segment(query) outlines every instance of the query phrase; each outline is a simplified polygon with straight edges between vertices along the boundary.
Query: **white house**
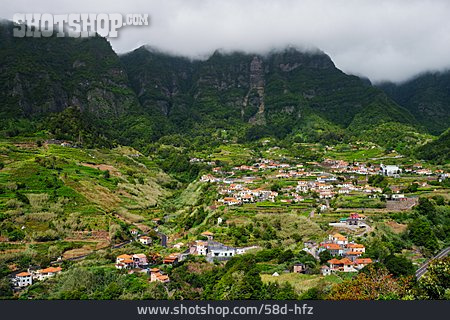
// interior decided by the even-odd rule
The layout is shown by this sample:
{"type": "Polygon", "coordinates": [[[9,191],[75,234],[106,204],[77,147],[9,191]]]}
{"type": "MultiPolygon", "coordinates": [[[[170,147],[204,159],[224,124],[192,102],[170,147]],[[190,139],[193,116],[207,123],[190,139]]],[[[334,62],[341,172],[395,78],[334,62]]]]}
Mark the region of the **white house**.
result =
{"type": "Polygon", "coordinates": [[[152,239],[150,237],[146,236],[141,236],[139,239],[140,242],[145,245],[150,245],[152,243],[152,239]]]}
{"type": "Polygon", "coordinates": [[[325,265],[321,267],[321,274],[324,276],[331,275],[331,271],[333,271],[327,266],[325,265]]]}
{"type": "Polygon", "coordinates": [[[144,254],[133,254],[132,258],[134,265],[140,267],[148,265],[148,261],[146,255],[144,254]]]}
{"type": "Polygon", "coordinates": [[[208,252],[208,243],[203,241],[198,240],[197,242],[196,240],[196,251],[198,255],[201,255],[206,256],[208,252]]]}
{"type": "Polygon", "coordinates": [[[248,251],[250,250],[260,248],[257,246],[248,246],[250,247],[236,248],[236,254],[244,254],[248,251]]]}
{"type": "Polygon", "coordinates": [[[34,273],[33,278],[41,281],[52,277],[61,272],[63,268],[59,267],[50,267],[48,268],[39,270],[34,273]]]}
{"type": "Polygon", "coordinates": [[[14,279],[15,285],[18,287],[24,287],[28,286],[32,284],[32,276],[30,273],[26,272],[21,272],[16,275],[14,279]]]}
{"type": "Polygon", "coordinates": [[[341,245],[347,245],[348,243],[348,239],[344,236],[338,233],[331,235],[329,235],[329,240],[333,242],[334,243],[341,245]]]}
{"type": "Polygon", "coordinates": [[[395,176],[393,177],[399,176],[402,171],[398,166],[394,165],[385,165],[381,164],[380,166],[380,170],[382,174],[382,175],[389,176],[395,176]]]}

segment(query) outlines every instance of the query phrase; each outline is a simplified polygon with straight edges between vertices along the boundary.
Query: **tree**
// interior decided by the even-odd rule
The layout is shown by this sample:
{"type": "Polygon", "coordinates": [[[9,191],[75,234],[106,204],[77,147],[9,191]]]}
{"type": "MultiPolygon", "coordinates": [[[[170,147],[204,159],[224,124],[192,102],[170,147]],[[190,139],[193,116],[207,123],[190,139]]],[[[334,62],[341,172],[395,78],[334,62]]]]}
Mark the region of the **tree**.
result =
{"type": "Polygon", "coordinates": [[[354,279],[348,280],[334,286],[329,294],[328,298],[332,300],[378,300],[407,299],[411,298],[412,281],[411,278],[394,279],[389,273],[387,269],[379,265],[369,265],[363,268],[364,272],[360,272],[354,279]]]}
{"type": "Polygon", "coordinates": [[[429,265],[426,273],[420,278],[419,283],[419,288],[421,296],[426,299],[450,299],[450,257],[445,257],[447,258],[437,259],[432,261],[429,265]]]}
{"type": "Polygon", "coordinates": [[[393,275],[397,277],[400,276],[410,276],[415,274],[415,269],[411,261],[403,256],[402,256],[391,255],[386,258],[384,263],[389,272],[393,275]]]}
{"type": "Polygon", "coordinates": [[[10,282],[8,278],[1,278],[0,281],[0,296],[1,298],[12,297],[13,295],[13,294],[10,282]]]}
{"type": "Polygon", "coordinates": [[[285,262],[287,262],[293,259],[294,257],[294,252],[293,254],[292,250],[289,249],[284,251],[279,255],[278,259],[278,263],[281,264],[285,262]]]}
{"type": "Polygon", "coordinates": [[[110,178],[110,174],[109,170],[107,170],[103,172],[103,176],[105,179],[109,179],[110,178]]]}
{"type": "Polygon", "coordinates": [[[332,259],[332,257],[331,253],[327,250],[320,252],[319,255],[320,263],[323,264],[327,262],[327,261],[332,259]]]}
{"type": "Polygon", "coordinates": [[[408,229],[409,235],[414,244],[424,247],[432,252],[434,252],[438,247],[438,242],[432,227],[429,221],[425,218],[416,218],[408,225],[408,229]]]}
{"type": "Polygon", "coordinates": [[[435,209],[433,204],[428,198],[424,198],[422,197],[420,198],[419,199],[419,203],[416,208],[417,211],[422,215],[431,216],[435,209]]]}

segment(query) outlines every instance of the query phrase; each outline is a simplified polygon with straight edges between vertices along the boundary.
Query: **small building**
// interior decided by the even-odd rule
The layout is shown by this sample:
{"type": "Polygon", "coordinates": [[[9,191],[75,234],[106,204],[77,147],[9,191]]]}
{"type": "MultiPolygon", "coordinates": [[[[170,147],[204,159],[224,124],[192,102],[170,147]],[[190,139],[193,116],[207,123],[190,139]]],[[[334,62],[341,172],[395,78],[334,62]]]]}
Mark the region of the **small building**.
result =
{"type": "Polygon", "coordinates": [[[179,261],[179,254],[173,253],[163,259],[163,263],[165,264],[169,264],[174,265],[178,263],[179,261]]]}
{"type": "Polygon", "coordinates": [[[404,199],[405,197],[405,195],[403,194],[392,194],[391,197],[392,200],[397,200],[404,199]]]}
{"type": "Polygon", "coordinates": [[[380,171],[382,175],[386,176],[395,177],[399,177],[399,176],[402,171],[398,166],[394,165],[387,165],[381,164],[380,167],[380,171]]]}
{"type": "Polygon", "coordinates": [[[363,268],[369,264],[373,263],[373,261],[369,258],[359,258],[354,261],[354,264],[355,268],[359,270],[363,268]]]}
{"type": "Polygon", "coordinates": [[[226,205],[231,206],[236,205],[240,205],[241,203],[242,202],[237,199],[233,197],[226,197],[221,201],[226,205]]]}
{"type": "Polygon", "coordinates": [[[33,279],[36,279],[41,281],[49,278],[53,277],[58,274],[62,271],[62,268],[60,267],[50,267],[45,269],[37,270],[33,275],[33,279]]]}
{"type": "Polygon", "coordinates": [[[116,257],[116,263],[120,263],[127,259],[131,259],[132,257],[132,256],[127,254],[123,254],[116,257]]]}
{"type": "Polygon", "coordinates": [[[161,273],[160,269],[156,268],[152,268],[151,270],[150,268],[150,282],[160,282],[165,283],[170,282],[170,280],[168,276],[161,273]]]}
{"type": "Polygon", "coordinates": [[[118,269],[132,269],[134,265],[134,262],[131,255],[124,254],[116,257],[116,262],[115,267],[118,269]]]}
{"type": "Polygon", "coordinates": [[[197,255],[201,255],[206,256],[208,252],[208,243],[204,241],[198,240],[195,245],[196,250],[195,251],[197,255]]]}
{"type": "Polygon", "coordinates": [[[325,243],[321,245],[324,249],[325,250],[329,251],[332,256],[339,256],[343,254],[344,252],[344,250],[342,246],[336,243],[325,243]]]}
{"type": "Polygon", "coordinates": [[[148,265],[148,261],[146,255],[144,254],[133,254],[132,259],[135,267],[144,267],[148,265]]]}
{"type": "Polygon", "coordinates": [[[356,252],[365,253],[365,246],[361,244],[355,243],[348,243],[346,246],[346,248],[350,251],[356,252]]]}
{"type": "Polygon", "coordinates": [[[159,218],[153,218],[152,221],[153,222],[158,225],[160,225],[162,222],[163,221],[159,218]]]}
{"type": "Polygon", "coordinates": [[[323,266],[322,266],[320,270],[322,275],[325,276],[331,275],[331,270],[332,272],[331,268],[325,265],[323,266]]]}
{"type": "Polygon", "coordinates": [[[201,235],[206,237],[209,240],[207,241],[212,241],[213,239],[214,234],[213,233],[209,231],[204,231],[206,232],[201,233],[201,235]]]}
{"type": "Polygon", "coordinates": [[[339,233],[337,233],[333,235],[329,235],[329,240],[333,242],[334,243],[341,245],[347,245],[348,243],[348,239],[346,237],[339,233]]]}
{"type": "Polygon", "coordinates": [[[296,273],[305,273],[306,269],[305,265],[301,263],[300,263],[293,265],[293,272],[296,273]]]}
{"type": "Polygon", "coordinates": [[[354,272],[358,271],[354,268],[354,264],[350,259],[346,258],[344,258],[340,260],[336,259],[332,259],[327,262],[330,264],[330,268],[335,271],[350,272],[354,272]]]}
{"type": "Polygon", "coordinates": [[[182,242],[178,242],[180,243],[175,243],[177,244],[173,245],[173,248],[180,249],[184,246],[184,243],[182,242]]]}
{"type": "Polygon", "coordinates": [[[208,245],[208,254],[209,260],[213,261],[215,259],[222,261],[231,259],[235,254],[236,256],[236,250],[234,247],[230,247],[218,242],[209,242],[208,245]]]}
{"type": "Polygon", "coordinates": [[[152,243],[152,239],[150,237],[146,236],[142,236],[138,238],[140,239],[139,240],[142,244],[146,245],[150,245],[152,243]]]}
{"type": "Polygon", "coordinates": [[[28,272],[22,272],[17,274],[16,275],[14,279],[13,279],[15,286],[20,287],[20,288],[28,286],[32,284],[32,275],[28,272]]]}

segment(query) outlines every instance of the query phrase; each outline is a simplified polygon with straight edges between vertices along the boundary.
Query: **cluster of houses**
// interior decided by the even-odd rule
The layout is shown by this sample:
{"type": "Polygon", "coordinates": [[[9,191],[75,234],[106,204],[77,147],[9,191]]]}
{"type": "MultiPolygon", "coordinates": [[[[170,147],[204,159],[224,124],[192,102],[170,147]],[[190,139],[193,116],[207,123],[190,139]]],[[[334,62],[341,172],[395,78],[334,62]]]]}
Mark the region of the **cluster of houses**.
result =
{"type": "Polygon", "coordinates": [[[351,164],[347,161],[330,159],[325,159],[322,163],[322,165],[329,168],[331,173],[349,174],[372,175],[380,174],[380,170],[381,170],[379,166],[369,166],[364,163],[355,162],[351,164]]]}
{"type": "Polygon", "coordinates": [[[265,201],[269,201],[274,202],[276,197],[278,196],[278,192],[276,192],[269,190],[265,190],[261,188],[253,189],[253,190],[245,187],[241,184],[231,184],[225,188],[219,189],[219,194],[226,196],[218,200],[225,205],[231,206],[236,205],[240,205],[246,203],[251,203],[265,201]]]}
{"type": "Polygon", "coordinates": [[[213,233],[207,231],[201,234],[206,237],[207,237],[208,241],[199,240],[195,241],[195,243],[190,246],[189,250],[189,254],[205,256],[208,262],[213,262],[214,260],[221,261],[226,261],[232,258],[233,256],[246,253],[250,250],[258,248],[257,246],[253,246],[237,248],[235,247],[227,246],[219,242],[213,240],[213,233]]]}
{"type": "Polygon", "coordinates": [[[149,268],[149,261],[146,255],[141,253],[142,254],[130,254],[132,255],[124,254],[120,255],[116,257],[116,261],[115,266],[118,269],[126,269],[131,271],[136,270],[150,274],[149,282],[159,282],[166,283],[170,281],[169,276],[163,274],[161,270],[157,268],[149,268]]]}
{"type": "Polygon", "coordinates": [[[44,143],[48,145],[59,145],[65,147],[74,147],[78,146],[72,143],[73,142],[68,141],[53,139],[48,139],[50,140],[46,140],[44,143]]]}
{"type": "MultiPolygon", "coordinates": [[[[189,248],[185,251],[180,253],[172,253],[162,258],[162,263],[168,265],[175,265],[185,259],[190,255],[197,255],[204,256],[208,262],[221,261],[227,261],[236,255],[243,254],[252,249],[259,248],[255,246],[240,248],[231,247],[215,241],[213,239],[213,233],[207,231],[202,233],[202,236],[206,237],[208,241],[198,240],[191,244],[189,248]]],[[[154,264],[157,257],[151,257],[150,262],[146,255],[141,253],[142,254],[123,254],[116,257],[115,267],[118,269],[124,269],[133,272],[133,270],[137,270],[141,272],[147,272],[150,276],[150,282],[160,282],[165,283],[170,281],[169,277],[157,268],[150,268],[150,264],[154,264]]],[[[182,243],[172,246],[175,248],[180,248],[184,245],[182,243]]]]}
{"type": "MultiPolygon", "coordinates": [[[[283,188],[281,193],[261,188],[253,189],[247,187],[246,184],[253,183],[261,178],[250,176],[245,176],[240,178],[220,177],[210,174],[203,175],[200,180],[203,182],[220,183],[218,191],[221,197],[218,201],[228,206],[235,206],[250,203],[265,201],[275,202],[275,199],[280,196],[282,202],[299,202],[304,201],[304,194],[313,192],[317,193],[320,199],[331,199],[336,195],[349,194],[353,192],[362,192],[372,197],[382,193],[382,188],[374,187],[368,185],[362,186],[356,186],[349,182],[345,182],[339,181],[335,175],[321,171],[308,171],[304,169],[302,164],[292,165],[274,162],[266,159],[260,159],[260,162],[250,165],[243,165],[234,167],[232,172],[225,173],[233,175],[237,171],[254,172],[277,169],[277,173],[272,177],[276,179],[307,178],[307,180],[299,180],[297,186],[288,186],[283,188]],[[317,179],[310,179],[314,177],[317,179]]],[[[329,168],[331,172],[337,173],[376,174],[383,174],[389,176],[397,176],[401,171],[400,167],[388,165],[372,166],[368,167],[364,164],[357,163],[352,165],[345,161],[339,160],[326,159],[321,165],[329,168]]],[[[213,173],[224,174],[219,167],[213,169],[213,173]]]]}
{"type": "Polygon", "coordinates": [[[349,216],[345,218],[341,218],[339,222],[342,223],[344,223],[351,226],[357,226],[361,224],[366,218],[366,216],[362,214],[356,213],[350,213],[350,215],[349,216]]]}
{"type": "Polygon", "coordinates": [[[143,269],[147,268],[148,264],[148,260],[146,255],[144,254],[134,254],[130,255],[126,254],[123,254],[116,257],[116,262],[115,267],[118,269],[143,269]]]}
{"type": "Polygon", "coordinates": [[[333,272],[356,272],[372,262],[371,258],[362,258],[361,256],[365,253],[365,249],[364,245],[348,241],[347,237],[346,237],[341,234],[337,233],[329,236],[328,240],[321,243],[318,252],[328,251],[333,256],[343,257],[339,259],[334,258],[328,261],[329,266],[322,266],[321,271],[323,275],[327,275],[333,272]]]}
{"type": "MultiPolygon", "coordinates": [[[[204,182],[218,183],[220,196],[218,202],[228,206],[236,206],[263,201],[297,203],[305,200],[305,194],[317,193],[319,199],[330,199],[338,195],[345,195],[359,193],[365,194],[370,198],[377,198],[384,192],[381,188],[368,185],[355,185],[349,181],[338,180],[335,174],[351,174],[353,179],[358,175],[382,175],[390,177],[399,177],[402,172],[428,175],[437,174],[441,177],[448,177],[440,169],[435,172],[423,168],[420,164],[416,164],[411,167],[403,169],[396,165],[387,165],[383,164],[377,165],[356,162],[350,163],[344,160],[326,159],[322,163],[312,162],[307,162],[308,167],[315,168],[321,167],[327,172],[305,169],[303,164],[288,164],[266,159],[258,159],[258,162],[251,165],[241,165],[232,168],[230,172],[224,172],[221,167],[214,167],[211,174],[204,174],[200,180],[204,182]],[[245,185],[257,182],[262,177],[248,175],[248,173],[264,172],[270,170],[269,177],[273,179],[299,179],[297,186],[287,186],[276,192],[262,188],[253,188],[245,185]],[[236,175],[239,171],[242,175],[236,175]]],[[[392,200],[398,200],[404,198],[399,192],[387,196],[392,200]]]]}
{"type": "Polygon", "coordinates": [[[62,271],[62,267],[49,267],[44,269],[34,270],[29,269],[29,270],[25,272],[21,272],[15,275],[12,279],[13,285],[18,288],[26,287],[32,284],[34,280],[42,281],[47,279],[53,277],[58,274],[62,271]]]}
{"type": "MultiPolygon", "coordinates": [[[[281,202],[301,202],[305,200],[305,194],[315,192],[320,199],[331,199],[337,194],[349,194],[353,192],[361,192],[373,196],[382,193],[382,188],[374,187],[368,185],[362,186],[356,186],[349,182],[344,182],[338,183],[336,176],[323,174],[317,176],[316,180],[301,180],[297,181],[297,186],[288,186],[281,189],[281,193],[261,188],[251,189],[247,187],[242,183],[222,184],[217,192],[223,197],[217,201],[229,206],[241,205],[247,203],[252,203],[264,201],[269,201],[274,202],[278,196],[282,196],[281,202]]],[[[215,181],[219,180],[211,175],[202,176],[202,181],[215,181]]]]}
{"type": "Polygon", "coordinates": [[[336,177],[328,175],[322,175],[317,177],[316,181],[298,181],[295,189],[297,193],[317,192],[320,199],[328,199],[332,197],[337,194],[349,194],[352,192],[362,192],[367,194],[371,194],[382,193],[382,188],[372,187],[368,185],[362,186],[356,186],[349,182],[336,183],[337,180],[336,177]]]}

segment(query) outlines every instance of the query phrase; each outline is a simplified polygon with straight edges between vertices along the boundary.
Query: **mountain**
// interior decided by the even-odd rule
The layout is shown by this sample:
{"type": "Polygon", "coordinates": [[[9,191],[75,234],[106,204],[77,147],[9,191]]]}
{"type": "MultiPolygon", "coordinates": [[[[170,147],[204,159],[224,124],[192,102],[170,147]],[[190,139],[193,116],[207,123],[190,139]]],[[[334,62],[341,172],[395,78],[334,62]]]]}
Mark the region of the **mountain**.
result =
{"type": "Polygon", "coordinates": [[[337,131],[346,129],[355,134],[387,122],[397,122],[412,126],[416,124],[414,117],[406,110],[387,97],[385,93],[364,80],[344,73],[338,69],[327,55],[320,51],[302,52],[292,48],[263,55],[239,53],[224,53],[217,51],[206,60],[190,60],[180,57],[171,56],[146,47],[142,47],[121,57],[132,86],[135,91],[142,106],[149,112],[177,132],[185,132],[190,130],[219,128],[230,129],[235,128],[246,129],[249,137],[255,138],[272,133],[280,137],[310,126],[311,121],[317,124],[316,128],[337,131]]]}
{"type": "Polygon", "coordinates": [[[74,106],[102,118],[120,115],[138,105],[134,93],[128,86],[128,80],[117,56],[106,39],[100,37],[90,38],[34,38],[30,37],[20,38],[13,37],[11,23],[0,24],[0,107],[3,115],[26,116],[54,112],[59,112],[70,106],[74,106]]]}
{"type": "Polygon", "coordinates": [[[425,73],[401,84],[385,83],[377,85],[382,89],[394,100],[399,104],[406,108],[414,115],[418,122],[428,129],[432,134],[440,134],[448,128],[450,123],[450,71],[445,72],[425,73]]]}
{"type": "Polygon", "coordinates": [[[118,58],[105,38],[16,38],[12,36],[13,23],[2,23],[0,27],[0,132],[7,136],[45,131],[59,139],[78,140],[87,145],[112,145],[116,142],[141,147],[151,142],[178,134],[188,137],[252,140],[267,136],[282,138],[292,136],[304,141],[330,141],[353,137],[371,138],[375,129],[379,141],[384,142],[387,136],[393,135],[388,125],[402,124],[407,131],[420,131],[417,121],[409,112],[391,99],[381,90],[373,86],[366,80],[346,74],[336,68],[329,56],[319,51],[301,52],[293,48],[271,52],[265,55],[236,52],[228,53],[217,51],[205,60],[192,60],[163,53],[144,46],[118,58]]]}
{"type": "Polygon", "coordinates": [[[439,136],[439,138],[424,145],[418,148],[417,153],[416,151],[417,156],[421,159],[430,160],[437,163],[444,163],[450,160],[450,129],[447,130],[439,136]]]}
{"type": "Polygon", "coordinates": [[[72,138],[80,136],[84,142],[97,141],[100,136],[120,136],[121,126],[125,120],[142,114],[142,109],[133,90],[129,86],[129,81],[119,59],[106,39],[100,37],[88,38],[35,38],[31,37],[19,38],[13,37],[13,23],[3,21],[0,25],[0,127],[8,136],[31,130],[37,130],[36,125],[58,135],[62,138],[72,138]],[[57,124],[64,123],[66,128],[57,124]]]}

